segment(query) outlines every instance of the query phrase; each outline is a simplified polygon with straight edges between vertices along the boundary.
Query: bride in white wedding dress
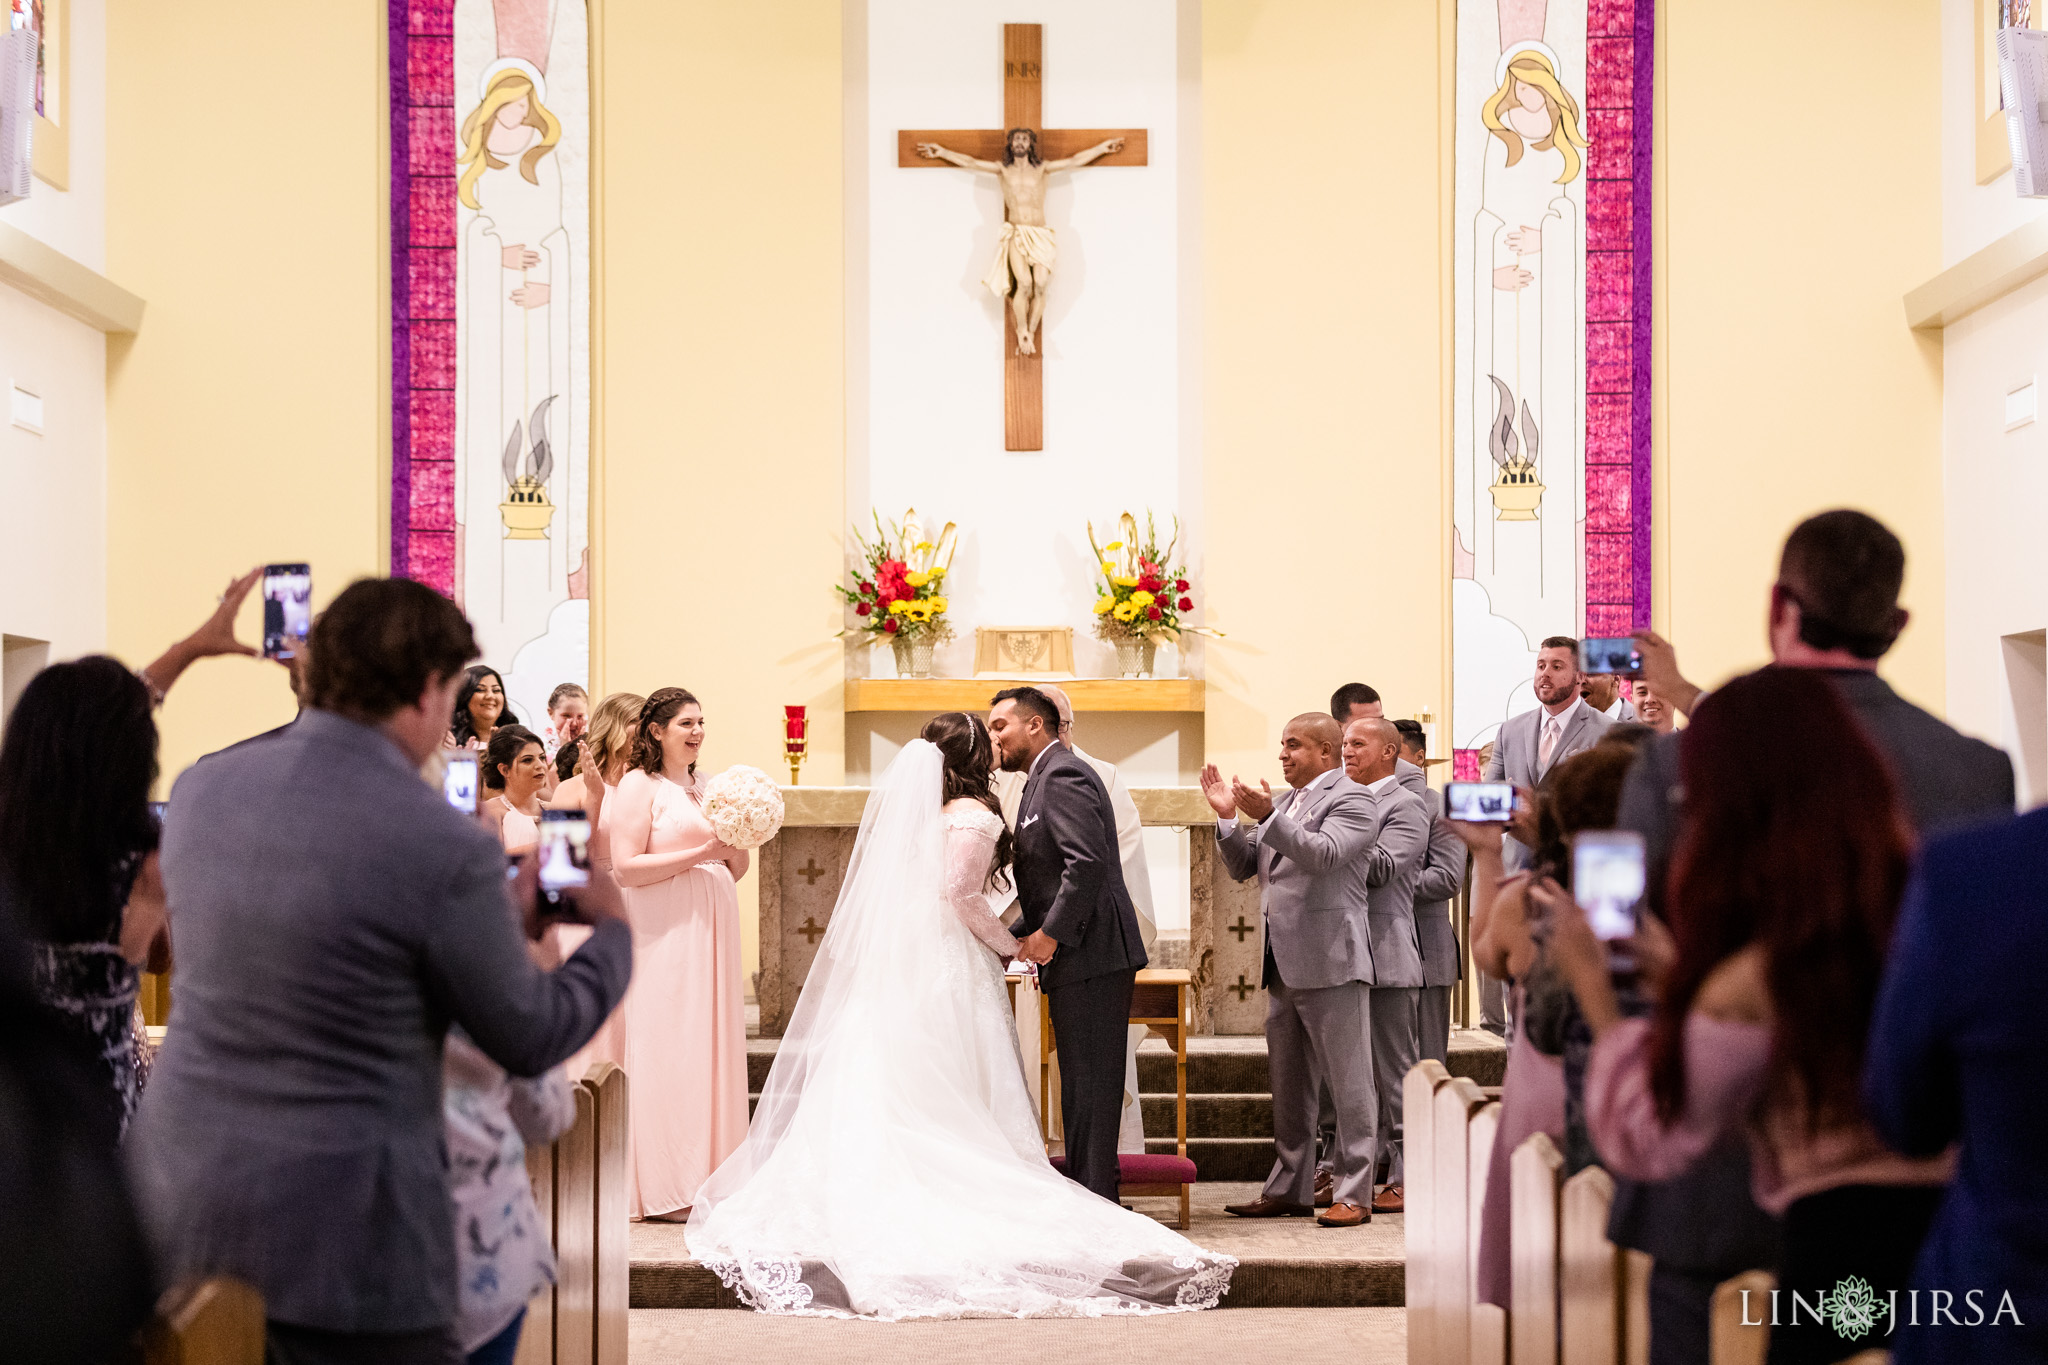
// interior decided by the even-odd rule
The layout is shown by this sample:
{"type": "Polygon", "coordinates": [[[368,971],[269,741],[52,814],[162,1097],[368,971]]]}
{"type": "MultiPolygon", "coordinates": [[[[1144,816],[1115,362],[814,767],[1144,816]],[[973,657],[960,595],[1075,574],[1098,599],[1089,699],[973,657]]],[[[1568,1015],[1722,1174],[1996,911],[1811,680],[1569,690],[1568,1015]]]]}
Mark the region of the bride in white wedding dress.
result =
{"type": "Polygon", "coordinates": [[[1111,1315],[1197,1310],[1217,1305],[1237,1263],[1070,1181],[1050,1167],[1024,1077],[1003,976],[1015,944],[983,895],[1009,841],[988,786],[994,754],[987,729],[972,716],[939,716],[898,756],[871,794],[843,889],[766,1084],[747,1139],[699,1191],[686,1234],[690,1251],[755,1309],[778,1313],[883,1319],[1111,1315]]]}

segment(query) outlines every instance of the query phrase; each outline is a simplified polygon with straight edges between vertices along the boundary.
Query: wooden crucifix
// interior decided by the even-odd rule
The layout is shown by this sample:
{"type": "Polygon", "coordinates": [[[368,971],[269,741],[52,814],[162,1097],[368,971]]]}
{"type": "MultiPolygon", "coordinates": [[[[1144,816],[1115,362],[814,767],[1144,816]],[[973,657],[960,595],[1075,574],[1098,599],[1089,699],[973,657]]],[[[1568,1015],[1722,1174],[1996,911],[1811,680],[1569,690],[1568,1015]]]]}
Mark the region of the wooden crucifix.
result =
{"type": "Polygon", "coordinates": [[[1008,302],[1011,315],[1005,326],[1005,447],[1009,450],[1042,450],[1042,348],[1037,341],[1055,258],[1052,230],[1044,223],[1045,177],[1050,172],[1090,165],[1147,165],[1147,135],[1144,129],[1042,129],[1042,25],[1005,24],[1003,83],[1005,128],[973,130],[903,130],[898,133],[899,168],[951,166],[996,173],[1003,191],[1005,223],[985,285],[1008,302]]]}

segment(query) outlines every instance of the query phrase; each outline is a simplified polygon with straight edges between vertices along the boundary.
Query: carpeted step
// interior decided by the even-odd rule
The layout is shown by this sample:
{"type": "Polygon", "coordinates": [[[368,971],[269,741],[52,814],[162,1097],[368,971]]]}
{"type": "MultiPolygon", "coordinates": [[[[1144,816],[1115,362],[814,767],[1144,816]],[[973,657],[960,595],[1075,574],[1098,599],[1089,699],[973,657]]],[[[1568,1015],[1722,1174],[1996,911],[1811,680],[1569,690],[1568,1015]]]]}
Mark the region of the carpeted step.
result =
{"type": "MultiPolygon", "coordinates": [[[[1265,1094],[1211,1094],[1191,1093],[1188,1102],[1188,1134],[1190,1138],[1247,1138],[1270,1137],[1272,1132],[1272,1098],[1265,1094]]],[[[1175,1094],[1141,1094],[1145,1130],[1149,1135],[1173,1134],[1175,1130],[1175,1094]]]]}
{"type": "MultiPolygon", "coordinates": [[[[1198,1179],[1203,1182],[1262,1182],[1268,1178],[1277,1157],[1273,1139],[1269,1136],[1257,1137],[1189,1138],[1187,1154],[1197,1167],[1198,1179]]],[[[1172,1154],[1178,1149],[1169,1124],[1164,1138],[1147,1134],[1147,1153],[1172,1154]]]]}

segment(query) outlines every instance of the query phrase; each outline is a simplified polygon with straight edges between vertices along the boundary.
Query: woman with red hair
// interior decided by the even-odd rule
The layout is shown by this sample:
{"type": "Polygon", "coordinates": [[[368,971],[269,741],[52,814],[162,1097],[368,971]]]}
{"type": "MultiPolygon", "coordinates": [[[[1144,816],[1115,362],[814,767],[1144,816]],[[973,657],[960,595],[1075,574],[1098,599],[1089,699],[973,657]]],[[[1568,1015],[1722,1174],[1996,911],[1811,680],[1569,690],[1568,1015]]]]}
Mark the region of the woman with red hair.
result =
{"type": "Polygon", "coordinates": [[[1533,893],[1553,906],[1552,951],[1596,1037],[1585,1084],[1588,1127],[1604,1165],[1636,1181],[1658,1181],[1680,1174],[1732,1132],[1748,1136],[1756,1202],[1785,1223],[1771,1363],[1832,1361],[1889,1342],[1889,1291],[1902,1288],[1952,1168],[1952,1155],[1913,1161],[1884,1146],[1862,1109],[1860,1078],[1875,998],[1908,870],[1910,839],[1889,769],[1824,673],[1770,667],[1723,686],[1701,707],[1681,746],[1684,803],[1665,901],[1671,933],[1641,932],[1632,944],[1657,1004],[1647,1018],[1622,1018],[1603,946],[1567,895],[1547,888],[1533,893]],[[1865,1289],[1874,1292],[1874,1321],[1860,1320],[1865,1289]]]}

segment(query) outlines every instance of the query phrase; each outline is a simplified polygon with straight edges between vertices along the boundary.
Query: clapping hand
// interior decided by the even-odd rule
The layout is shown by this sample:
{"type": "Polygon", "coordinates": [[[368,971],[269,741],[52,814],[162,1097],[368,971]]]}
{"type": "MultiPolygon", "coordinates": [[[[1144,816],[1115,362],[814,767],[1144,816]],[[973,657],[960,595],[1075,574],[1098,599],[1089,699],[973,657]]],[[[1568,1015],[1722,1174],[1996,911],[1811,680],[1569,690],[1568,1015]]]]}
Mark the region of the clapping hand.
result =
{"type": "Polygon", "coordinates": [[[1243,815],[1256,822],[1262,822],[1273,813],[1274,803],[1270,785],[1262,778],[1256,791],[1237,779],[1233,779],[1232,794],[1237,810],[1243,815]]]}
{"type": "Polygon", "coordinates": [[[1215,764],[1208,764],[1200,772],[1200,782],[1205,798],[1220,820],[1229,821],[1235,818],[1236,806],[1228,784],[1222,778],[1219,770],[1215,764]]]}

